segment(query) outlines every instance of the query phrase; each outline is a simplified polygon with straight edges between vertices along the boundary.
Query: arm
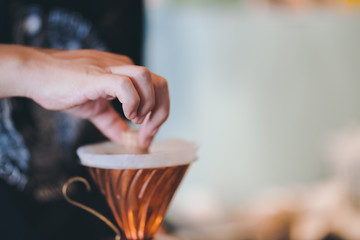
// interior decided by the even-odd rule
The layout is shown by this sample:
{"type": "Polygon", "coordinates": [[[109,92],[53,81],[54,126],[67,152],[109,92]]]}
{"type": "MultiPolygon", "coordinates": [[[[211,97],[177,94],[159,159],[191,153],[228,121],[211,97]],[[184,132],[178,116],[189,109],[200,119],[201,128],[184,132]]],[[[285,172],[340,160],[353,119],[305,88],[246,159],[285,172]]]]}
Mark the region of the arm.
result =
{"type": "Polygon", "coordinates": [[[40,49],[21,46],[0,44],[0,98],[17,96],[30,98],[46,109],[51,110],[63,110],[82,118],[88,119],[105,135],[115,142],[121,143],[121,132],[128,129],[128,125],[115,111],[108,101],[116,98],[122,103],[125,116],[137,124],[141,124],[139,139],[142,146],[148,147],[159,128],[169,115],[169,94],[166,80],[143,67],[134,65],[128,57],[94,50],[87,50],[69,51],[40,49]]]}

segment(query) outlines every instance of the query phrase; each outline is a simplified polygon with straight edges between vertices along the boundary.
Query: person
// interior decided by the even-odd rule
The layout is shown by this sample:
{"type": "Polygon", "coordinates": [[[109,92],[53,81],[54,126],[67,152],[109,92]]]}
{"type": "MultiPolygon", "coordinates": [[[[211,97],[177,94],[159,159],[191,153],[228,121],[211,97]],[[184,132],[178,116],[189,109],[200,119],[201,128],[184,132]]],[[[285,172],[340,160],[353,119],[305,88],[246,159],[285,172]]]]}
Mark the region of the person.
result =
{"type": "MultiPolygon", "coordinates": [[[[141,43],[143,27],[142,20],[143,6],[140,0],[124,1],[105,0],[101,1],[67,0],[62,1],[30,0],[7,1],[0,0],[0,213],[0,239],[98,239],[111,235],[111,231],[95,218],[67,204],[61,194],[61,187],[68,178],[79,175],[89,179],[87,172],[78,164],[75,151],[78,146],[107,138],[121,145],[121,133],[130,128],[127,120],[140,125],[139,142],[143,147],[148,147],[161,126],[169,116],[169,93],[166,79],[141,66],[141,43]]],[[[111,216],[104,200],[97,191],[90,194],[75,188],[75,195],[111,216]]]]}

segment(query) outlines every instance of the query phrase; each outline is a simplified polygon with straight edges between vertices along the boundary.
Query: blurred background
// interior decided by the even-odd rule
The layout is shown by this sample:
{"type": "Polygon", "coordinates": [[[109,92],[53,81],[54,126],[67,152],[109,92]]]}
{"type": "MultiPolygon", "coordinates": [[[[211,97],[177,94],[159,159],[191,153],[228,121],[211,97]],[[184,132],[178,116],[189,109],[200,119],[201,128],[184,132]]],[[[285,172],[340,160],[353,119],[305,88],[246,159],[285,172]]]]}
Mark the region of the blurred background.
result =
{"type": "Polygon", "coordinates": [[[185,239],[342,239],[360,239],[357,200],[357,164],[359,144],[360,102],[360,2],[355,0],[261,0],[257,1],[233,0],[146,0],[146,67],[167,78],[170,87],[172,108],[170,117],[158,135],[158,139],[180,137],[200,144],[198,161],[192,165],[169,210],[168,221],[178,227],[177,234],[185,239]],[[332,220],[342,218],[329,213],[351,212],[352,219],[347,214],[341,224],[332,220]],[[335,207],[341,207],[354,210],[344,211],[335,207]],[[309,216],[305,224],[299,220],[309,216]],[[349,221],[357,226],[349,229],[349,221]]]}

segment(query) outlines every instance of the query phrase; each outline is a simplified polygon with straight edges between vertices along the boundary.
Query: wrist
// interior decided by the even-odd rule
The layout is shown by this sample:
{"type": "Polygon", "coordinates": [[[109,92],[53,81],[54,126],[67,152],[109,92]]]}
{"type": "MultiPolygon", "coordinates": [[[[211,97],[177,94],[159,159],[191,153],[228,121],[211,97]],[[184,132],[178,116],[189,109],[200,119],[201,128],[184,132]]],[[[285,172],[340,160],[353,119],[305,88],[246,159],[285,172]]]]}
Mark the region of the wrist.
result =
{"type": "Polygon", "coordinates": [[[16,51],[13,51],[12,46],[2,45],[0,48],[0,74],[1,72],[0,79],[1,86],[0,91],[0,97],[5,97],[22,96],[22,89],[18,89],[22,86],[19,82],[19,70],[21,67],[21,61],[16,51]]]}
{"type": "Polygon", "coordinates": [[[39,69],[45,66],[41,63],[47,62],[44,59],[46,54],[37,49],[28,47],[13,45],[0,45],[0,82],[2,87],[0,89],[0,97],[25,97],[32,98],[32,94],[33,90],[39,87],[37,83],[40,76],[36,76],[41,70],[39,69]]]}

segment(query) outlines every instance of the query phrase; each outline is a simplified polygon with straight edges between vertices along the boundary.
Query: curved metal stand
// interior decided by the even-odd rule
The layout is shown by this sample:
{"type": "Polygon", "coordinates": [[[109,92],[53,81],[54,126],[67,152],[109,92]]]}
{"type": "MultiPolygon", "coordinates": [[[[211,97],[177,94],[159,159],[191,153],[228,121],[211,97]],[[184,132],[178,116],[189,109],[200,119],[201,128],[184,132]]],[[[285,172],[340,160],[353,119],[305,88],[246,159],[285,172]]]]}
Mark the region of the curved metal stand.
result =
{"type": "Polygon", "coordinates": [[[71,178],[63,185],[62,192],[67,202],[88,212],[94,215],[101,220],[106,224],[116,233],[115,240],[120,240],[121,238],[121,234],[119,229],[109,220],[106,217],[100,213],[89,207],[79,202],[73,200],[67,195],[67,191],[70,185],[75,182],[81,182],[86,186],[86,190],[90,192],[91,188],[89,182],[85,179],[81,177],[74,177],[72,178],[71,178]]]}

